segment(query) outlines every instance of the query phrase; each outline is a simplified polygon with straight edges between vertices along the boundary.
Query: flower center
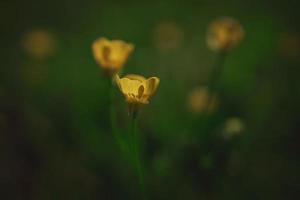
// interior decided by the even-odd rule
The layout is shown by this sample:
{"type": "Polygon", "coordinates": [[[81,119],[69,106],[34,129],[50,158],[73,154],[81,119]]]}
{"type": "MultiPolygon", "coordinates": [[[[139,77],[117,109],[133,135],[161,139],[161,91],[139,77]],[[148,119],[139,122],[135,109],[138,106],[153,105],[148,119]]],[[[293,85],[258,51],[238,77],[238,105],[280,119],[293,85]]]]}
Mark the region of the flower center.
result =
{"type": "Polygon", "coordinates": [[[142,84],[138,89],[138,95],[137,96],[139,99],[143,96],[144,92],[144,87],[142,84]]]}

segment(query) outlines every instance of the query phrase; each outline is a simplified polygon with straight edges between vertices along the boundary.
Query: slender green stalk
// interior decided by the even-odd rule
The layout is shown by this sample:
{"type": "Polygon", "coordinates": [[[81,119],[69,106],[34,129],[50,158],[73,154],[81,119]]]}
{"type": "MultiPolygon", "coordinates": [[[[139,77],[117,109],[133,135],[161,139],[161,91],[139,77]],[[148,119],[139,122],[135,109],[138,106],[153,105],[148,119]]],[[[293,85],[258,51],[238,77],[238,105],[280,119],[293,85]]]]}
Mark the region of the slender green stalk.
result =
{"type": "Polygon", "coordinates": [[[214,64],[212,73],[208,82],[208,85],[209,89],[213,91],[218,89],[218,86],[219,80],[222,74],[224,68],[226,57],[226,52],[218,52],[216,56],[216,60],[214,64]]]}
{"type": "MultiPolygon", "coordinates": [[[[200,121],[200,132],[203,134],[199,134],[199,142],[201,143],[201,147],[206,151],[206,148],[211,148],[210,146],[212,141],[213,135],[214,119],[214,117],[210,116],[209,113],[209,109],[213,102],[215,97],[216,92],[218,91],[220,86],[219,85],[220,78],[223,72],[227,55],[227,52],[223,51],[224,52],[219,52],[216,54],[216,58],[214,63],[212,67],[212,72],[207,83],[208,91],[208,96],[206,110],[207,111],[203,117],[200,121]]],[[[209,199],[214,199],[214,193],[213,189],[210,189],[205,196],[209,199]]]]}
{"type": "Polygon", "coordinates": [[[203,133],[207,133],[205,134],[205,138],[206,140],[208,136],[209,138],[209,126],[210,126],[212,122],[211,121],[212,118],[208,115],[209,109],[209,108],[213,102],[216,92],[219,88],[219,81],[223,71],[225,64],[226,56],[227,56],[226,52],[220,52],[216,54],[216,59],[212,70],[213,70],[207,84],[208,88],[209,95],[208,96],[206,111],[207,111],[206,116],[205,114],[203,121],[200,123],[202,124],[201,127],[203,133]]]}
{"type": "Polygon", "coordinates": [[[215,93],[219,88],[219,81],[223,71],[225,63],[226,55],[227,55],[226,52],[219,52],[216,56],[216,60],[214,66],[213,65],[213,70],[207,85],[208,85],[209,93],[207,104],[207,108],[208,110],[213,101],[215,94],[215,93]]]}
{"type": "Polygon", "coordinates": [[[137,118],[136,114],[133,114],[131,117],[131,136],[132,140],[131,145],[133,153],[135,166],[137,171],[137,173],[139,180],[139,184],[141,192],[142,199],[146,200],[146,195],[144,181],[144,174],[139,156],[138,138],[137,135],[137,118]]]}
{"type": "Polygon", "coordinates": [[[114,103],[115,94],[114,92],[114,88],[112,82],[110,78],[108,78],[109,96],[109,108],[110,124],[110,128],[112,132],[114,138],[123,153],[126,151],[127,151],[127,149],[126,145],[122,139],[119,134],[119,132],[117,128],[116,121],[116,111],[114,103]]]}

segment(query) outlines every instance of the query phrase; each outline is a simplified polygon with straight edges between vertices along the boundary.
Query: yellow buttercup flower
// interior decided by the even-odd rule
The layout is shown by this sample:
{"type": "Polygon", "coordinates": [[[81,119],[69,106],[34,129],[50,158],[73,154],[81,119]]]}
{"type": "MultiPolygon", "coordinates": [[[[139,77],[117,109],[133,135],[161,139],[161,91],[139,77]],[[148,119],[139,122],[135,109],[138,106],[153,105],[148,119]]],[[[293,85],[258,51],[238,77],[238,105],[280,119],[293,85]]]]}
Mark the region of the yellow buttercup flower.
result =
{"type": "Polygon", "coordinates": [[[187,97],[187,104],[188,108],[191,112],[196,114],[205,113],[211,114],[215,112],[218,108],[219,104],[219,100],[216,93],[212,93],[207,87],[201,86],[202,87],[198,87],[192,90],[187,97]]]}
{"type": "Polygon", "coordinates": [[[129,106],[129,112],[132,113],[134,112],[142,105],[148,104],[149,102],[150,97],[155,93],[160,81],[159,78],[155,77],[151,77],[147,79],[144,77],[139,75],[132,74],[128,75],[124,76],[126,77],[120,78],[117,74],[115,80],[120,90],[123,94],[129,106]]]}
{"type": "Polygon", "coordinates": [[[181,27],[177,24],[173,22],[162,22],[157,25],[156,26],[153,33],[153,41],[156,48],[163,53],[171,52],[173,50],[179,49],[182,44],[183,44],[184,36],[184,32],[181,27]]]}
{"type": "Polygon", "coordinates": [[[227,139],[228,138],[241,134],[242,134],[245,129],[245,125],[243,121],[240,118],[236,117],[232,117],[228,119],[227,119],[224,126],[224,135],[227,139]]]}
{"type": "Polygon", "coordinates": [[[234,46],[238,45],[243,38],[244,34],[244,31],[242,27],[239,23],[239,22],[234,19],[228,17],[224,17],[216,20],[211,23],[208,29],[207,36],[207,43],[209,48],[214,51],[227,51],[234,47],[234,46]]]}
{"type": "Polygon", "coordinates": [[[156,77],[152,77],[147,79],[142,76],[133,74],[128,75],[124,76],[126,77],[120,78],[117,74],[116,78],[116,82],[120,90],[124,95],[126,99],[126,102],[130,104],[148,104],[149,100],[149,99],[155,92],[159,84],[159,79],[156,77]]]}
{"type": "Polygon", "coordinates": [[[116,73],[117,73],[127,60],[131,52],[133,51],[134,47],[133,45],[120,40],[109,40],[105,38],[100,38],[93,42],[92,47],[94,57],[96,61],[104,70],[108,75],[112,75],[116,73]]]}
{"type": "Polygon", "coordinates": [[[22,45],[27,54],[32,57],[38,59],[43,59],[47,58],[52,55],[55,51],[57,45],[56,44],[57,42],[54,34],[49,31],[41,29],[35,29],[37,30],[32,30],[24,34],[22,38],[22,45]]]}

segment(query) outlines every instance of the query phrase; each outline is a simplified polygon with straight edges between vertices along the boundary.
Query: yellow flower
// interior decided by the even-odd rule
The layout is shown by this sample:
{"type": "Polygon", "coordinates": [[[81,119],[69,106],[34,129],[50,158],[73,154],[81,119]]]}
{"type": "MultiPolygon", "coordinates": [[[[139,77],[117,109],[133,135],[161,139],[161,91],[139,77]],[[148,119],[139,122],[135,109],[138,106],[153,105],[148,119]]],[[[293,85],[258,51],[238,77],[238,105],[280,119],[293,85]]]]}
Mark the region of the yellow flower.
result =
{"type": "Polygon", "coordinates": [[[198,87],[192,90],[188,96],[187,101],[188,108],[191,112],[196,114],[201,113],[206,113],[210,114],[214,113],[217,109],[219,104],[219,101],[216,94],[209,91],[207,87],[201,86],[202,87],[198,87]]]}
{"type": "Polygon", "coordinates": [[[183,43],[184,37],[184,33],[181,27],[177,24],[173,22],[160,22],[155,28],[153,34],[153,41],[156,48],[160,51],[166,53],[166,52],[170,52],[179,48],[183,43]]]}
{"type": "Polygon", "coordinates": [[[227,138],[233,137],[233,136],[241,134],[245,129],[245,125],[241,119],[236,117],[232,117],[228,119],[227,119],[225,123],[224,130],[224,136],[227,138]]]}
{"type": "Polygon", "coordinates": [[[142,105],[148,104],[149,102],[150,97],[155,93],[160,81],[157,77],[151,77],[147,79],[144,77],[139,75],[131,74],[129,75],[124,76],[126,77],[120,78],[117,74],[115,80],[120,90],[123,94],[129,106],[129,112],[132,113],[134,112],[142,105]]]}
{"type": "Polygon", "coordinates": [[[38,30],[32,30],[24,34],[22,38],[22,46],[28,55],[34,57],[32,58],[42,59],[46,58],[50,56],[54,53],[56,46],[56,42],[54,34],[46,30],[40,29],[36,29],[38,30]]]}
{"type": "Polygon", "coordinates": [[[104,70],[108,75],[112,75],[118,72],[120,69],[124,64],[128,58],[131,52],[133,51],[134,47],[133,45],[120,40],[109,40],[105,38],[100,38],[93,42],[92,47],[94,57],[96,61],[104,70]]]}
{"type": "Polygon", "coordinates": [[[207,36],[207,43],[210,49],[214,51],[227,51],[234,47],[234,46],[238,45],[243,38],[244,34],[244,31],[242,27],[239,23],[239,22],[233,19],[228,17],[224,17],[216,20],[211,23],[208,29],[207,36]]]}

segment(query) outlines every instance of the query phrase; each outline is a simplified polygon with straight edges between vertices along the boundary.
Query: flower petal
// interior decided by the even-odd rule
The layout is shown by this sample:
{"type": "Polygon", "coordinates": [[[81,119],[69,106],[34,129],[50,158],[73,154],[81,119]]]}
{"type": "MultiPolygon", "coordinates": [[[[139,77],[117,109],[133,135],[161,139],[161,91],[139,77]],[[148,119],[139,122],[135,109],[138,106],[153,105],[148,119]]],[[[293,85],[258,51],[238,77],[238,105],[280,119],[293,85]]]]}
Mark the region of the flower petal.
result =
{"type": "Polygon", "coordinates": [[[103,49],[106,45],[106,48],[109,44],[109,41],[105,38],[101,37],[103,38],[100,38],[93,42],[92,46],[93,52],[93,54],[97,62],[99,62],[101,64],[100,62],[104,59],[103,56],[103,49]]]}
{"type": "Polygon", "coordinates": [[[132,80],[127,78],[124,78],[120,79],[120,84],[122,93],[127,94],[132,94],[136,96],[138,95],[138,90],[141,84],[140,81],[136,80],[132,80]]]}
{"type": "Polygon", "coordinates": [[[159,78],[155,77],[152,77],[148,78],[145,82],[144,80],[143,84],[145,88],[145,90],[144,94],[149,96],[149,97],[153,95],[155,92],[158,86],[160,81],[159,78]]]}
{"type": "Polygon", "coordinates": [[[124,77],[132,80],[137,80],[141,82],[143,82],[147,79],[146,78],[140,75],[134,74],[129,74],[124,77]]]}

